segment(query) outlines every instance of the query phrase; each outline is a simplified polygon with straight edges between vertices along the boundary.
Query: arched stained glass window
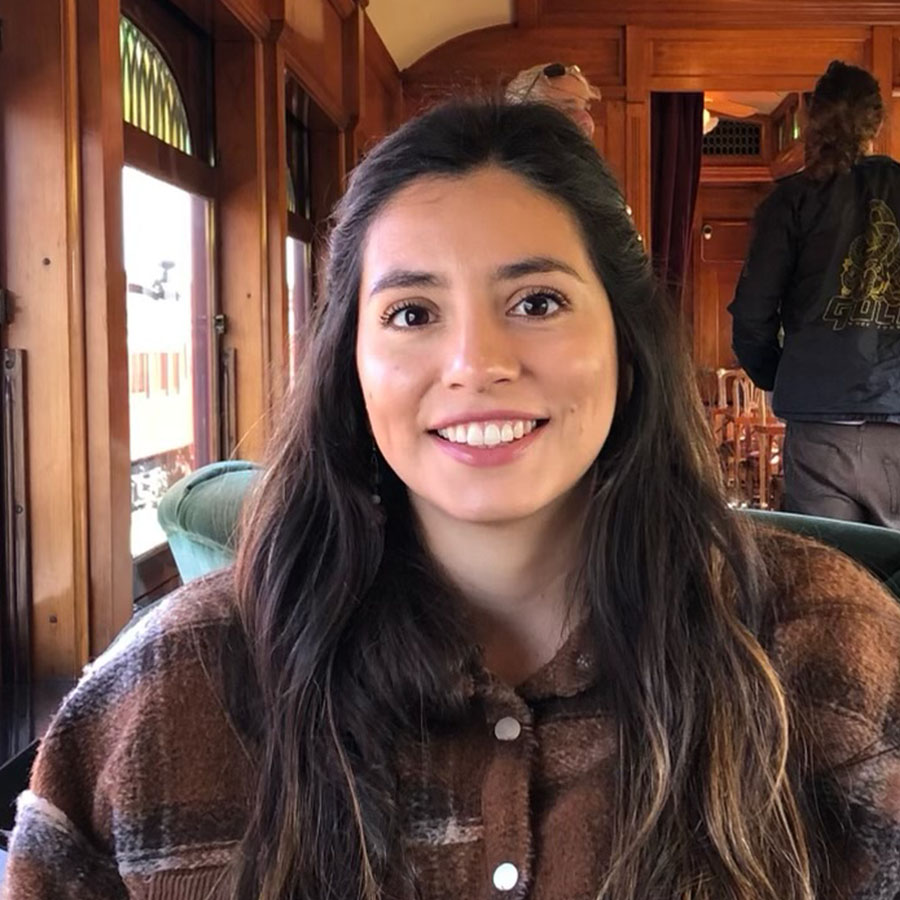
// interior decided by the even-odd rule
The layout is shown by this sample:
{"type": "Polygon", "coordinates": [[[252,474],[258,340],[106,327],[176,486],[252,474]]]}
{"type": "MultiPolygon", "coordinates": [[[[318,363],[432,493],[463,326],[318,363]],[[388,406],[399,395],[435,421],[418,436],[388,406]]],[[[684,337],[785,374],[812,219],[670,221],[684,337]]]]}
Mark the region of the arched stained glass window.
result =
{"type": "Polygon", "coordinates": [[[153,42],[125,16],[120,16],[120,46],[123,98],[123,116],[125,121],[187,154],[192,153],[192,145],[186,108],[172,71],[153,42]]]}

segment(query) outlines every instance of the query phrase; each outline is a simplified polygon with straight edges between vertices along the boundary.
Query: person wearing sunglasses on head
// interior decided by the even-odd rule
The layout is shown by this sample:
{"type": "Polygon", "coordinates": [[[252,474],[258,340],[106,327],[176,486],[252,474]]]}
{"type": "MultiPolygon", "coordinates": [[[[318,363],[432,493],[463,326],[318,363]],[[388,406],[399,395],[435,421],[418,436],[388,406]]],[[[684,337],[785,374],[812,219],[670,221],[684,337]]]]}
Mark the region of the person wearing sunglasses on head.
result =
{"type": "Polygon", "coordinates": [[[601,99],[601,90],[590,84],[577,65],[566,65],[558,62],[538,65],[519,72],[507,85],[505,98],[509,102],[545,102],[558,108],[572,119],[589,137],[593,136],[595,124],[591,115],[591,101],[601,99]]]}

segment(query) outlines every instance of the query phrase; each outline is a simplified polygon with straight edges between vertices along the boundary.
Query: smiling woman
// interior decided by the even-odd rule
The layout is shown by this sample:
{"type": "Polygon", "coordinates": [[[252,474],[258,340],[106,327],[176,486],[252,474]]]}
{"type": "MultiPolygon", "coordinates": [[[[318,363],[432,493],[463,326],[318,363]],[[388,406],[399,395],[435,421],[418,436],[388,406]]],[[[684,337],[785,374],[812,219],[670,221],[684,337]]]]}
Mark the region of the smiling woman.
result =
{"type": "Polygon", "coordinates": [[[237,569],[189,584],[100,660],[65,705],[41,749],[13,838],[9,878],[15,898],[205,897],[235,900],[424,900],[558,898],[582,900],[894,900],[900,891],[900,612],[879,586],[848,560],[809,541],[749,530],[726,507],[685,356],[616,183],[583,134],[559,112],[544,106],[462,104],[435,110],[391,135],[356,169],[334,216],[315,335],[271,447],[269,466],[243,528],[237,569]]]}
{"type": "Polygon", "coordinates": [[[357,366],[374,439],[390,467],[409,488],[413,506],[424,523],[436,516],[486,523],[548,515],[585,475],[609,433],[617,391],[616,338],[609,301],[579,236],[577,222],[568,210],[500,166],[486,166],[464,177],[421,180],[401,190],[373,222],[366,241],[360,290],[357,366]]]}

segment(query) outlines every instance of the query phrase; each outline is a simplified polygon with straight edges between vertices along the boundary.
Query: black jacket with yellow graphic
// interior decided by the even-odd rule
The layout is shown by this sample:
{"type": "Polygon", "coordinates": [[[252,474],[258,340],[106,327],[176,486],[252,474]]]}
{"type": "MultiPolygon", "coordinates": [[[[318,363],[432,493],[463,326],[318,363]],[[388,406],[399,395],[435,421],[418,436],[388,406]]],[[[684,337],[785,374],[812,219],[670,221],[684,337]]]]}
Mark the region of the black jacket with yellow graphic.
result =
{"type": "Polygon", "coordinates": [[[819,183],[800,173],[781,180],[757,212],[754,238],[729,311],[733,314],[733,348],[741,364],[759,387],[774,391],[773,409],[780,418],[800,420],[847,420],[900,421],[900,165],[886,156],[867,156],[848,172],[819,183]],[[783,348],[779,342],[779,329],[783,329],[783,348]]]}

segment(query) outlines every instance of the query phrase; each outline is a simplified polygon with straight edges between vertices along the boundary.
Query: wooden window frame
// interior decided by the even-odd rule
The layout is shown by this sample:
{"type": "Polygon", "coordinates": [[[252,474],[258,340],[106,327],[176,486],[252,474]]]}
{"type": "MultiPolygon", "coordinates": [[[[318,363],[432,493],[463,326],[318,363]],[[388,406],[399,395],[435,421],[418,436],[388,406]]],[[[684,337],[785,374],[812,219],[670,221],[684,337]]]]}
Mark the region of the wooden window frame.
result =
{"type": "MultiPolygon", "coordinates": [[[[154,44],[170,67],[182,93],[187,112],[193,153],[188,154],[123,120],[124,164],[175,186],[205,200],[212,209],[207,231],[209,334],[211,347],[205,364],[207,383],[205,390],[208,400],[199,414],[195,409],[195,421],[205,421],[202,457],[219,458],[220,421],[208,422],[208,415],[221,421],[219,377],[219,335],[212,325],[219,306],[216,287],[215,208],[217,193],[217,172],[212,164],[214,144],[211,113],[213,107],[211,69],[207,64],[207,85],[199,87],[184,74],[198,65],[197,56],[201,50],[209,54],[211,39],[176,7],[164,0],[149,2],[123,0],[121,10],[154,44]]],[[[132,600],[136,607],[143,606],[181,585],[180,575],[167,542],[132,558],[132,600]]]]}

